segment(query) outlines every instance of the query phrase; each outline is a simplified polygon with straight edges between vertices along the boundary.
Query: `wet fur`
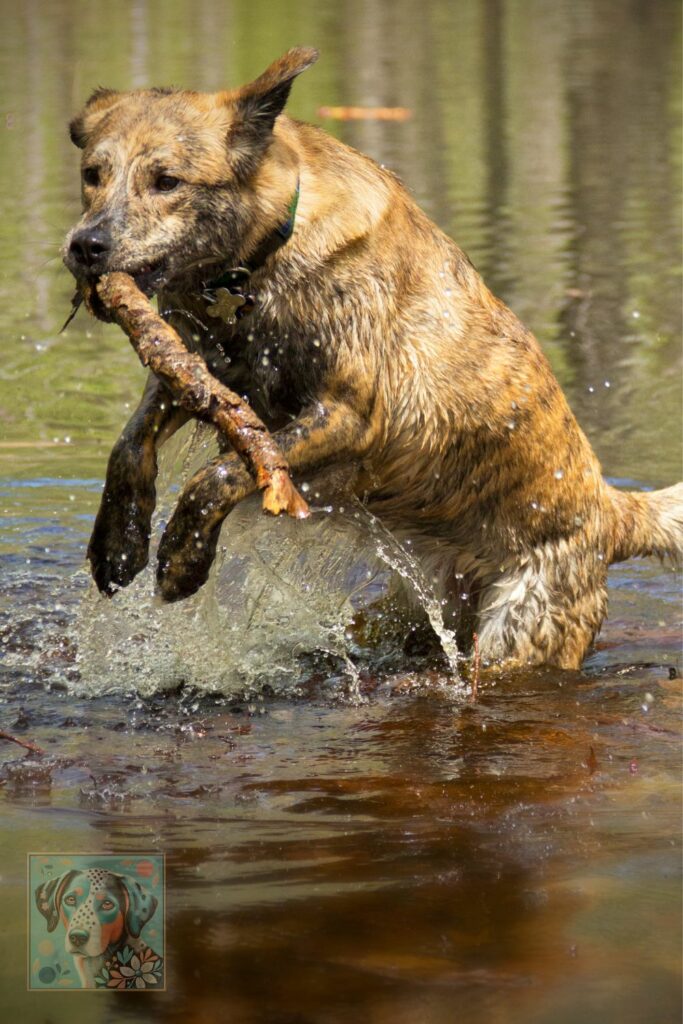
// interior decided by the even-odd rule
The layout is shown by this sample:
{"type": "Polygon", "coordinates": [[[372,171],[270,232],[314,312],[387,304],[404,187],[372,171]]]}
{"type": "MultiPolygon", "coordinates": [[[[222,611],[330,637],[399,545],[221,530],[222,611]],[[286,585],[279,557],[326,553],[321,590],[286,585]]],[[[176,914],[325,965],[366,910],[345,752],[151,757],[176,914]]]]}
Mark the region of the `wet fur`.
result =
{"type": "MultiPolygon", "coordinates": [[[[610,487],[536,340],[511,311],[489,291],[464,253],[429,220],[392,173],[320,130],[281,115],[292,80],[316,58],[314,50],[292,50],[244,89],[212,94],[162,90],[96,93],[70,127],[86,166],[101,168],[101,184],[84,188],[84,216],[77,226],[102,225],[113,243],[102,270],[151,273],[151,288],[160,288],[160,307],[190,345],[199,345],[215,373],[250,399],[276,435],[295,473],[307,474],[333,462],[356,465],[355,491],[398,536],[408,536],[455,616],[466,589],[484,657],[513,664],[542,663],[578,668],[606,613],[606,579],[609,563],[649,553],[680,560],[683,543],[683,485],[648,494],[623,494],[610,487]],[[197,291],[203,271],[182,269],[195,259],[220,253],[227,266],[241,263],[283,219],[298,179],[301,191],[294,235],[251,279],[259,300],[255,311],[234,329],[212,322],[197,291]],[[177,193],[154,194],[154,176],[163,171],[184,181],[177,193]]],[[[110,458],[103,500],[89,549],[94,576],[103,591],[129,582],[146,563],[158,447],[185,419],[154,379],[110,458]]],[[[224,454],[188,482],[159,547],[158,583],[168,601],[189,595],[206,580],[223,519],[255,486],[235,454],[224,454]]]]}

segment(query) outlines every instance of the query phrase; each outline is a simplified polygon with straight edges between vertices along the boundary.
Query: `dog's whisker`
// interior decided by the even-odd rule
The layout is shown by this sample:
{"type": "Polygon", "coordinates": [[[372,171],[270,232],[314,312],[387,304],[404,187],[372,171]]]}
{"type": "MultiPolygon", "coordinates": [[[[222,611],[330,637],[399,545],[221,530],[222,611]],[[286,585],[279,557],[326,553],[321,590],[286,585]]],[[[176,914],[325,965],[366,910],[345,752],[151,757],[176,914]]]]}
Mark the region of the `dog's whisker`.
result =
{"type": "Polygon", "coordinates": [[[56,262],[61,262],[60,256],[52,256],[38,264],[37,270],[39,271],[44,269],[50,265],[56,262]]]}

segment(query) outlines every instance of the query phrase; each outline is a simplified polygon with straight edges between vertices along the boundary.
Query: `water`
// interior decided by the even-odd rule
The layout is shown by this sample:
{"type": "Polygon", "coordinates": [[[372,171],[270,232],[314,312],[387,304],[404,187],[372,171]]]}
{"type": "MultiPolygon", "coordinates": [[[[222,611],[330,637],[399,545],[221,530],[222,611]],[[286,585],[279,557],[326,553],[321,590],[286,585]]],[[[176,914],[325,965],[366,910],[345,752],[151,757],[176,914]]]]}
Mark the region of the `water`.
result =
{"type": "MultiPolygon", "coordinates": [[[[201,595],[171,609],[154,606],[149,572],[111,603],[94,595],[82,562],[109,449],[141,391],[143,374],[120,332],[80,317],[60,336],[72,289],[55,251],[78,210],[77,157],[63,126],[95,85],[173,84],[215,89],[252,78],[277,54],[297,42],[318,44],[323,58],[293,89],[291,113],[311,121],[324,105],[402,105],[414,112],[408,123],[326,123],[327,128],[398,172],[430,215],[464,247],[490,284],[537,333],[610,479],[633,486],[664,486],[681,475],[681,128],[680,14],[677,4],[611,0],[298,3],[128,0],[118,4],[0,0],[4,119],[0,317],[5,342],[0,380],[0,727],[47,750],[42,758],[0,742],[1,870],[0,1008],[29,1022],[105,1019],[262,1022],[426,1021],[643,1022],[680,1020],[680,678],[680,591],[676,576],[652,563],[630,563],[611,570],[610,617],[582,673],[539,672],[483,678],[474,702],[451,671],[456,652],[412,559],[329,480],[321,482],[311,523],[263,520],[255,500],[234,512],[222,537],[219,571],[201,595]],[[167,853],[171,992],[142,1000],[25,993],[25,857],[28,850],[125,852],[144,848],[167,853]],[[429,644],[428,617],[442,634],[442,644],[429,644]]],[[[166,457],[157,535],[181,475],[209,456],[206,433],[179,440],[166,457]]]]}

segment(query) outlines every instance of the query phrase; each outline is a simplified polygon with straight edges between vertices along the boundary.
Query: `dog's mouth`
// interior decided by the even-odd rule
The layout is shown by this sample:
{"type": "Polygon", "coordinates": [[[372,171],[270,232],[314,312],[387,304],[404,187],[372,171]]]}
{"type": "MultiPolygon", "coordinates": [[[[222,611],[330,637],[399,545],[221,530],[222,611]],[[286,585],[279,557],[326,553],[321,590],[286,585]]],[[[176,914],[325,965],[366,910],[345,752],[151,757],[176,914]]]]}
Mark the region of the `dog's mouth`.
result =
{"type": "Polygon", "coordinates": [[[130,274],[138,288],[145,293],[148,297],[152,297],[164,284],[167,276],[167,260],[161,260],[154,263],[146,264],[136,270],[120,268],[123,272],[130,274]]]}
{"type": "Polygon", "coordinates": [[[153,263],[144,264],[136,268],[124,267],[113,267],[109,268],[101,274],[90,274],[84,278],[77,277],[78,287],[72,299],[72,310],[61,330],[64,331],[76,314],[84,301],[90,312],[99,319],[105,322],[110,322],[112,318],[98,296],[96,286],[101,276],[116,271],[128,274],[134,281],[138,288],[150,298],[162,288],[168,278],[168,264],[166,260],[160,260],[153,263]]]}
{"type": "Polygon", "coordinates": [[[172,268],[167,258],[133,268],[124,266],[108,268],[100,274],[90,274],[85,277],[77,277],[78,288],[72,300],[72,310],[63,327],[62,331],[68,326],[84,301],[90,312],[99,319],[105,322],[111,322],[111,317],[99,298],[96,287],[98,281],[104,273],[120,272],[128,274],[134,281],[138,288],[150,298],[166,286],[187,288],[201,292],[205,289],[206,278],[215,275],[226,263],[225,255],[209,254],[181,266],[172,268]]]}

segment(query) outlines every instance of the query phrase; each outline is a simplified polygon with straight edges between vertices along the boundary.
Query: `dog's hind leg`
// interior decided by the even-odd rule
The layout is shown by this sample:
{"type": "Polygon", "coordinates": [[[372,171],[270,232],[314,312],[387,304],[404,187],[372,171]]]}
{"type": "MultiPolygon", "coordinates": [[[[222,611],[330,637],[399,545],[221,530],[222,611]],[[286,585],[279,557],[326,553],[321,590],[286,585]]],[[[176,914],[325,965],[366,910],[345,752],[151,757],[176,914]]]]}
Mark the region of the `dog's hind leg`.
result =
{"type": "Polygon", "coordinates": [[[174,404],[170,395],[154,375],[150,374],[140,404],[126,426],[110,455],[102,498],[87,552],[95,582],[103,593],[112,594],[117,587],[126,586],[147,565],[151,521],[156,499],[157,452],[162,443],[187,421],[189,414],[174,404]]]}
{"type": "Polygon", "coordinates": [[[509,667],[539,664],[547,664],[567,669],[578,669],[599,628],[607,609],[607,564],[596,552],[558,541],[543,546],[518,559],[514,565],[486,584],[480,594],[477,628],[481,656],[484,660],[500,662],[509,667]]]}
{"type": "MultiPolygon", "coordinates": [[[[221,526],[225,518],[236,504],[255,490],[256,485],[239,458],[232,453],[213,459],[190,480],[184,489],[159,545],[157,578],[161,595],[166,601],[174,601],[191,595],[206,581],[214,557],[221,526]]],[[[292,472],[307,472],[337,461],[348,461],[365,450],[370,430],[367,421],[346,404],[323,399],[304,410],[296,420],[274,434],[274,438],[286,457],[292,472]]]]}

